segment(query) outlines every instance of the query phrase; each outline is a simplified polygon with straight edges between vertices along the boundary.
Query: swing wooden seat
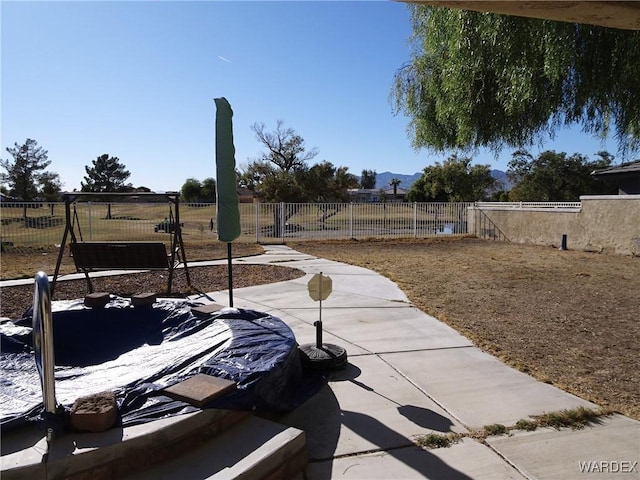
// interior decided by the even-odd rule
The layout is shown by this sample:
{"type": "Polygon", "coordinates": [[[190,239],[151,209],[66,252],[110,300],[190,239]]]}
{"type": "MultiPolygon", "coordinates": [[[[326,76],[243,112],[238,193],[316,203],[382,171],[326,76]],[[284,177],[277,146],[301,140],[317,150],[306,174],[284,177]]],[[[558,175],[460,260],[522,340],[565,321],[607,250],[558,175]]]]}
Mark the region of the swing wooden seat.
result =
{"type": "Polygon", "coordinates": [[[74,262],[78,272],[88,272],[110,270],[171,270],[177,266],[177,262],[171,263],[171,256],[167,254],[166,248],[163,242],[141,242],[122,241],[104,242],[89,241],[85,242],[73,242],[69,245],[74,262]]]}
{"type": "Polygon", "coordinates": [[[89,290],[93,292],[93,287],[88,276],[91,272],[114,270],[161,270],[169,272],[168,279],[167,292],[171,293],[171,280],[173,276],[173,271],[180,263],[177,255],[172,256],[167,254],[164,242],[124,241],[111,241],[107,242],[93,241],[85,241],[81,242],[71,242],[69,246],[77,271],[86,274],[89,290]]]}

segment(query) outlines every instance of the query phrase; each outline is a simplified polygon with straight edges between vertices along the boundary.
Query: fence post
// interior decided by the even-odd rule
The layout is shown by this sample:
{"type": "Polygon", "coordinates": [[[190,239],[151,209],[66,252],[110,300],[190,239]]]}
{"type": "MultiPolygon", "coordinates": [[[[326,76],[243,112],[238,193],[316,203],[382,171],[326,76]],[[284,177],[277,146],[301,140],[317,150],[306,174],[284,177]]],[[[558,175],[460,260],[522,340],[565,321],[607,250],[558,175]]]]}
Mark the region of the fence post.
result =
{"type": "Polygon", "coordinates": [[[478,202],[474,202],[472,207],[467,211],[468,219],[468,223],[470,218],[473,218],[472,227],[473,225],[473,234],[479,237],[478,232],[478,227],[477,223],[479,219],[477,213],[478,206],[478,202]]]}
{"type": "Polygon", "coordinates": [[[414,238],[417,238],[417,202],[413,202],[413,222],[414,238]]]}
{"type": "Polygon", "coordinates": [[[89,201],[87,202],[88,208],[88,223],[89,237],[89,241],[93,241],[92,232],[92,203],[93,202],[89,201]]]}
{"type": "Polygon", "coordinates": [[[260,202],[255,202],[255,229],[256,243],[259,243],[259,208],[260,202]]]}
{"type": "Polygon", "coordinates": [[[284,212],[285,204],[284,202],[280,202],[280,213],[279,217],[280,227],[280,236],[283,244],[284,244],[285,230],[285,214],[284,212]]]}
{"type": "Polygon", "coordinates": [[[350,238],[353,239],[354,237],[353,215],[353,202],[351,202],[349,206],[349,218],[350,234],[350,238]]]}

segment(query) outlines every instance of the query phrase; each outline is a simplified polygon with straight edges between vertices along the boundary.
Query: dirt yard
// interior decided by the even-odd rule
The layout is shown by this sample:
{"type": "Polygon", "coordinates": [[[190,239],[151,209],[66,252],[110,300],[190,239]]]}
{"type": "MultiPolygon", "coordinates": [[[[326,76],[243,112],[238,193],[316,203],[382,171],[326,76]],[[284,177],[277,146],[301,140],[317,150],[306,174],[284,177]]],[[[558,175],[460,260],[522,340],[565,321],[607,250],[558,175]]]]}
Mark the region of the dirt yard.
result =
{"type": "MultiPolygon", "coordinates": [[[[53,248],[34,250],[21,250],[3,253],[1,259],[2,280],[21,278],[32,278],[38,270],[47,273],[50,281],[53,279],[58,252],[53,248]]],[[[158,293],[166,295],[168,280],[167,272],[152,272],[93,278],[94,291],[107,292],[125,297],[146,292],[158,293]]],[[[182,297],[199,292],[210,292],[228,289],[228,271],[226,265],[202,267],[189,267],[189,273],[191,288],[188,287],[186,275],[183,270],[176,270],[172,285],[172,297],[182,297]]],[[[233,269],[234,288],[284,281],[300,277],[305,273],[294,269],[273,265],[267,266],[235,265],[233,269]]],[[[33,297],[33,285],[26,286],[5,287],[0,290],[0,316],[15,319],[21,318],[25,312],[31,305],[33,297]]],[[[188,261],[227,259],[226,244],[216,242],[206,245],[190,245],[186,247],[188,261]]],[[[53,300],[59,300],[83,298],[88,292],[87,282],[83,279],[79,280],[57,282],[53,295],[53,300]]],[[[263,253],[263,248],[256,244],[237,243],[232,246],[233,257],[245,257],[263,253]]],[[[75,273],[75,267],[71,259],[65,254],[61,266],[60,273],[75,273]]]]}
{"type": "MultiPolygon", "coordinates": [[[[394,280],[417,307],[443,321],[467,336],[482,348],[521,370],[583,398],[640,420],[640,357],[638,350],[640,335],[640,258],[559,250],[552,248],[467,239],[389,240],[290,243],[299,251],[372,269],[394,280]]],[[[57,253],[52,251],[2,253],[2,279],[31,276],[38,270],[44,270],[52,277],[57,253]]],[[[126,295],[166,289],[166,276],[157,273],[113,277],[96,284],[96,290],[126,295]]],[[[295,278],[302,273],[282,266],[234,266],[234,288],[295,278]]],[[[31,303],[32,287],[6,287],[0,293],[0,315],[17,319],[31,303]]],[[[192,283],[198,290],[213,291],[227,288],[226,266],[192,268],[192,283]]],[[[187,256],[190,261],[226,257],[224,243],[200,248],[188,246],[187,256]]],[[[59,283],[54,298],[82,298],[86,293],[85,281],[59,283]]],[[[259,245],[234,244],[234,256],[250,255],[262,251],[259,245]]],[[[188,293],[183,275],[178,275],[174,288],[176,295],[188,293]]],[[[66,261],[64,270],[70,271],[74,268],[66,261]]]]}

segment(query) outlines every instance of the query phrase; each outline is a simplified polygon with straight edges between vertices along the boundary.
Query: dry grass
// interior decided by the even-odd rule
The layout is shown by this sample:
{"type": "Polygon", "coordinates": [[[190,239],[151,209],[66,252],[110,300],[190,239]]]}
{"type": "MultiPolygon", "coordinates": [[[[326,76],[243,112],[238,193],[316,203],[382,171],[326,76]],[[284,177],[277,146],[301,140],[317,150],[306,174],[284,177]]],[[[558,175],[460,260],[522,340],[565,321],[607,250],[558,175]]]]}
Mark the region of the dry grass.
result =
{"type": "Polygon", "coordinates": [[[548,247],[502,243],[467,238],[461,239],[312,242],[290,244],[299,251],[372,269],[395,281],[417,307],[450,325],[473,340],[480,347],[518,369],[588,400],[640,420],[640,357],[638,353],[640,298],[640,258],[558,250],[548,247]]]}
{"type": "Polygon", "coordinates": [[[447,448],[465,438],[471,438],[484,443],[489,436],[511,435],[514,430],[534,431],[541,427],[551,427],[559,430],[566,428],[575,430],[582,429],[589,425],[601,423],[603,417],[609,416],[612,412],[606,409],[593,410],[582,407],[567,409],[532,417],[534,419],[521,419],[511,426],[496,424],[485,425],[480,429],[473,430],[464,433],[452,432],[442,434],[438,433],[432,433],[425,435],[419,435],[415,437],[415,442],[418,446],[429,449],[447,448]]]}

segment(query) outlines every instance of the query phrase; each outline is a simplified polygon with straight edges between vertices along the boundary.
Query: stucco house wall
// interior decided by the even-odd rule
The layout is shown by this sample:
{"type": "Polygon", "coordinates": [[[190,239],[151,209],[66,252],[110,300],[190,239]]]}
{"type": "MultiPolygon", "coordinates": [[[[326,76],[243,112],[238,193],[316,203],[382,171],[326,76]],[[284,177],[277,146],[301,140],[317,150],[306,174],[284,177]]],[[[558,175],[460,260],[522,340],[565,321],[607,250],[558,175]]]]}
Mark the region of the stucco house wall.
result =
{"type": "Polygon", "coordinates": [[[469,207],[469,232],[482,237],[491,237],[516,243],[527,243],[560,247],[563,235],[566,235],[567,248],[571,249],[632,255],[640,255],[640,195],[622,195],[618,196],[584,196],[580,198],[582,206],[578,209],[540,208],[501,208],[495,205],[488,208],[480,206],[469,207]]]}

